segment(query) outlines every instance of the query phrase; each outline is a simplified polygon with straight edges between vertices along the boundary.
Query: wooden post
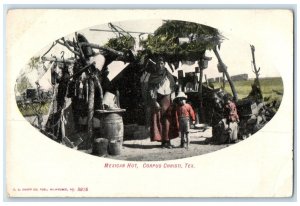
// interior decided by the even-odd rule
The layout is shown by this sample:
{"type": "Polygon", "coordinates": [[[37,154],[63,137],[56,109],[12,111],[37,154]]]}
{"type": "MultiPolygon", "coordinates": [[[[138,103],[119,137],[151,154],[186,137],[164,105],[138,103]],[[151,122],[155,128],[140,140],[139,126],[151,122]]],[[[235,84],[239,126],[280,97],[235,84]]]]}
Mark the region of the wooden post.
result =
{"type": "Polygon", "coordinates": [[[203,73],[203,69],[200,68],[200,73],[199,88],[199,94],[201,102],[202,105],[203,96],[202,95],[202,87],[203,73]]]}
{"type": "Polygon", "coordinates": [[[234,85],[230,77],[228,72],[227,71],[226,65],[224,64],[217,50],[217,46],[216,48],[215,46],[213,50],[218,60],[219,64],[222,69],[222,71],[225,75],[228,81],[232,91],[234,101],[237,101],[238,100],[238,96],[234,85]]]}
{"type": "Polygon", "coordinates": [[[183,70],[178,70],[178,80],[179,92],[183,91],[182,90],[183,79],[184,75],[183,74],[183,70]]]}
{"type": "Polygon", "coordinates": [[[254,68],[253,72],[255,73],[257,82],[258,85],[257,85],[260,89],[259,75],[260,69],[261,68],[257,69],[255,60],[255,56],[254,51],[255,53],[255,49],[254,45],[250,45],[251,49],[252,57],[253,60],[252,61],[254,68]]]}
{"type": "Polygon", "coordinates": [[[206,73],[205,75],[205,79],[207,86],[209,86],[209,82],[208,81],[206,73]]]}
{"type": "Polygon", "coordinates": [[[225,75],[223,71],[222,76],[222,88],[224,91],[225,87],[225,75]]]}
{"type": "Polygon", "coordinates": [[[118,108],[122,108],[120,106],[120,102],[119,98],[120,98],[119,90],[116,90],[116,103],[118,107],[118,108]]]}
{"type": "Polygon", "coordinates": [[[200,73],[199,88],[199,98],[200,104],[199,108],[200,114],[198,114],[199,116],[199,123],[203,122],[204,121],[204,117],[203,102],[203,91],[202,87],[203,83],[202,85],[203,75],[203,68],[200,67],[200,73]]]}
{"type": "Polygon", "coordinates": [[[94,107],[94,101],[95,87],[94,83],[93,78],[89,77],[88,81],[89,85],[88,105],[88,111],[87,122],[88,138],[86,142],[86,149],[90,149],[92,144],[93,130],[93,125],[94,107]]]}
{"type": "Polygon", "coordinates": [[[95,82],[95,87],[97,87],[99,91],[100,105],[100,109],[104,109],[103,100],[103,90],[99,79],[95,74],[94,78],[95,82]]]}

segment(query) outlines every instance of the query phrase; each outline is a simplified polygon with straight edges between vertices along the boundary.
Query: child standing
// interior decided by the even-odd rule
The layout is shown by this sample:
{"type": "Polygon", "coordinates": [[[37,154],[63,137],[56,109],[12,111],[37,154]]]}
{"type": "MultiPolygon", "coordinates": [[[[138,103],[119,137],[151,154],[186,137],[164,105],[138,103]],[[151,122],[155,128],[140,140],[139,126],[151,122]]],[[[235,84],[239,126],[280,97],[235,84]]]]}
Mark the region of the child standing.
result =
{"type": "Polygon", "coordinates": [[[237,113],[237,109],[235,104],[231,99],[229,95],[225,95],[224,100],[225,106],[225,117],[227,121],[228,129],[229,133],[229,137],[228,141],[229,143],[233,142],[234,143],[237,141],[238,137],[238,129],[239,117],[237,113]]]}
{"type": "Polygon", "coordinates": [[[186,147],[188,150],[189,141],[189,137],[188,137],[190,125],[190,118],[192,119],[192,123],[195,124],[195,114],[193,109],[190,105],[186,103],[187,96],[182,92],[179,92],[176,98],[175,98],[178,104],[176,111],[179,122],[179,128],[181,135],[181,143],[180,147],[183,148],[185,143],[186,143],[186,147]]]}

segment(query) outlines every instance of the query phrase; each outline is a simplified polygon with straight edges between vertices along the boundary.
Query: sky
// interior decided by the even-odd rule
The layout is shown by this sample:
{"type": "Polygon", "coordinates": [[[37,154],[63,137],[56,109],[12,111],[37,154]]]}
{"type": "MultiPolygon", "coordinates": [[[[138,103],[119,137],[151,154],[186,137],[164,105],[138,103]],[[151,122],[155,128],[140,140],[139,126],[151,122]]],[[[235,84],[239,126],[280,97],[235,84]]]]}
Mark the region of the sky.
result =
{"type": "MultiPolygon", "coordinates": [[[[250,47],[251,37],[244,39],[241,37],[231,33],[225,33],[220,30],[220,33],[226,38],[221,45],[219,53],[224,63],[227,65],[229,74],[234,75],[246,73],[250,76],[248,77],[254,79],[255,75],[252,70],[253,68],[251,51],[250,47]]],[[[120,27],[126,31],[146,32],[153,33],[158,27],[162,25],[163,20],[142,20],[136,21],[111,22],[115,25],[120,27]]],[[[92,31],[89,29],[95,29],[110,30],[108,24],[103,24],[77,31],[80,33],[84,34],[90,43],[98,44],[102,46],[111,38],[116,37],[116,34],[112,32],[98,31],[92,31]]],[[[261,67],[260,77],[271,77],[280,76],[277,70],[273,68],[272,62],[263,58],[263,53],[267,51],[261,51],[259,45],[255,45],[256,47],[255,55],[257,68],[261,67]]],[[[213,78],[221,76],[223,75],[217,71],[217,59],[212,51],[207,51],[205,55],[213,58],[209,61],[208,68],[204,70],[204,74],[209,78],[213,78]]],[[[50,78],[50,73],[49,71],[42,76],[32,73],[28,74],[30,81],[34,83],[36,79],[40,79],[40,85],[45,89],[49,89],[51,86],[49,78],[50,78]]],[[[110,74],[108,75],[109,79],[113,79],[118,73],[124,69],[128,65],[121,62],[113,62],[109,67],[110,74]]],[[[60,45],[56,45],[46,56],[54,55],[60,57],[62,49],[65,52],[64,57],[66,58],[74,56],[67,49],[60,45]]],[[[182,69],[186,72],[192,72],[197,65],[197,61],[195,64],[190,66],[180,64],[179,70],[182,69]]],[[[49,42],[49,45],[42,49],[37,55],[38,56],[44,54],[49,48],[52,42],[49,42]]],[[[66,39],[72,40],[74,36],[74,33],[66,36],[66,39]]],[[[130,34],[137,39],[139,34],[130,34]]],[[[177,70],[172,74],[177,76],[177,70]]],[[[101,61],[104,58],[97,58],[101,61]]],[[[146,35],[142,36],[146,38],[146,35]]]]}

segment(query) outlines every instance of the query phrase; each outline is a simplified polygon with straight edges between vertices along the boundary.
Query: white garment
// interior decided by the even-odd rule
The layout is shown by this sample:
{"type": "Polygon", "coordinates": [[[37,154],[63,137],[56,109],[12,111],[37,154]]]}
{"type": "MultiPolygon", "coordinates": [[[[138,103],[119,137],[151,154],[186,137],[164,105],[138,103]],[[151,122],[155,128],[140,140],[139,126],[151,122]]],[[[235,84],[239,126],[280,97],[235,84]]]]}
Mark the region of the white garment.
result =
{"type": "Polygon", "coordinates": [[[236,141],[238,138],[238,124],[235,122],[230,122],[229,125],[230,131],[229,135],[230,141],[236,141]]]}
{"type": "Polygon", "coordinates": [[[159,85],[158,90],[157,88],[157,93],[158,93],[162,95],[166,95],[171,94],[172,90],[171,89],[171,85],[169,80],[167,76],[163,79],[163,80],[159,85]]]}

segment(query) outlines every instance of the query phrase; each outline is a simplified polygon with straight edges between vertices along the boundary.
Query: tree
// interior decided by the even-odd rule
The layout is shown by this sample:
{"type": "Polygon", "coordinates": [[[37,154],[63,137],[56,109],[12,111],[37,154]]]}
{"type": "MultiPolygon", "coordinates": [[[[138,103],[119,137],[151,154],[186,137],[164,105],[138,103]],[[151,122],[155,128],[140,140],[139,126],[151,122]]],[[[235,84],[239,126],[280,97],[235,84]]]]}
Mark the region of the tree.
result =
{"type": "Polygon", "coordinates": [[[28,65],[30,69],[31,72],[34,68],[35,69],[38,70],[39,66],[39,61],[40,57],[31,57],[30,61],[29,61],[28,65]]]}
{"type": "Polygon", "coordinates": [[[21,78],[17,80],[17,91],[21,94],[23,92],[28,88],[32,87],[31,83],[29,81],[28,77],[24,75],[20,77],[21,78]]]}

